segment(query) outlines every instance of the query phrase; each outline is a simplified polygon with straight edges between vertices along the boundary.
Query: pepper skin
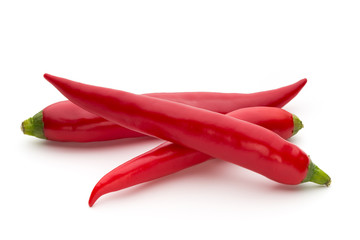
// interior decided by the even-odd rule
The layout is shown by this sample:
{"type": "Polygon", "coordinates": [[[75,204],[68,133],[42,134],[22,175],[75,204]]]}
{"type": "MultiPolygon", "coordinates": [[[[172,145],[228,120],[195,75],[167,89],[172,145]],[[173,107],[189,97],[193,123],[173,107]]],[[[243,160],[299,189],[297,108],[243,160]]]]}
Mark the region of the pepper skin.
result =
{"type": "MultiPolygon", "coordinates": [[[[169,142],[165,142],[157,147],[122,164],[104,176],[96,185],[93,190],[89,199],[89,206],[91,207],[99,197],[110,192],[116,191],[166,176],[198,164],[210,159],[211,157],[200,152],[175,144],[169,142]]],[[[253,107],[236,110],[226,115],[256,124],[266,128],[276,133],[280,136],[285,139],[289,138],[302,128],[302,122],[295,116],[280,108],[268,107],[253,107]]]]}
{"type": "Polygon", "coordinates": [[[294,144],[288,142],[272,131],[251,123],[218,113],[178,103],[142,95],[138,95],[123,91],[89,85],[46,74],[43,76],[66,97],[75,104],[92,113],[130,129],[199,151],[213,157],[231,162],[258,173],[277,182],[292,185],[299,184],[306,180],[315,182],[319,184],[329,185],[331,181],[329,176],[314,165],[306,153],[294,144]]]}
{"type": "MultiPolygon", "coordinates": [[[[144,136],[143,134],[124,128],[114,123],[110,122],[79,107],[69,101],[61,101],[48,106],[33,117],[26,120],[22,123],[22,129],[25,134],[56,141],[75,142],[86,142],[101,141],[144,136]]],[[[298,94],[308,80],[303,79],[291,85],[272,90],[248,94],[230,93],[198,92],[158,93],[150,93],[145,95],[177,102],[225,114],[240,108],[256,106],[263,106],[282,107],[298,94]]]]}

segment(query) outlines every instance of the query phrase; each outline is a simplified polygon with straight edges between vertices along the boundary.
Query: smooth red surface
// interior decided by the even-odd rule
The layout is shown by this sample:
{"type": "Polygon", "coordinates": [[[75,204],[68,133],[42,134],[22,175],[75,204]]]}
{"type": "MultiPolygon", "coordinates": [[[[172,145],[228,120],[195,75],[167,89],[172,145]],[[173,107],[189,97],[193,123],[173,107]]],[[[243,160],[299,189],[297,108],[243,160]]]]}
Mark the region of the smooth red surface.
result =
{"type": "MultiPolygon", "coordinates": [[[[192,149],[168,142],[165,142],[157,147],[122,164],[107,174],[97,183],[92,192],[89,201],[89,206],[92,206],[98,198],[107,193],[116,191],[145,182],[160,178],[190,167],[201,163],[212,158],[205,154],[192,149]]],[[[245,108],[234,111],[227,115],[257,124],[274,132],[286,139],[292,136],[294,126],[292,114],[280,108],[268,107],[253,107],[249,108],[245,108]]]]}
{"type": "Polygon", "coordinates": [[[305,178],[310,161],[307,155],[297,146],[283,139],[275,133],[257,125],[228,116],[210,111],[152,97],[134,94],[118,90],[88,85],[45,74],[44,77],[71,101],[82,108],[113,122],[117,123],[127,128],[166,140],[201,152],[213,157],[228,161],[237,164],[267,177],[280,183],[289,184],[299,184],[305,178]]]}
{"type": "Polygon", "coordinates": [[[78,142],[86,142],[112,140],[122,138],[139,137],[144,136],[143,134],[127,129],[87,111],[86,111],[69,101],[61,101],[53,104],[45,108],[43,112],[44,132],[46,139],[55,141],[78,142]]]}
{"type": "MultiPolygon", "coordinates": [[[[103,141],[124,138],[145,136],[143,134],[133,131],[106,120],[81,108],[69,101],[63,101],[47,106],[43,111],[44,132],[45,136],[48,140],[62,141],[81,142],[103,141]]],[[[298,93],[306,83],[306,79],[302,79],[294,84],[277,89],[254,93],[247,94],[231,93],[196,92],[176,93],[157,93],[143,94],[145,95],[182,103],[193,106],[221,113],[228,113],[236,110],[240,108],[256,106],[263,106],[282,107],[298,94],[298,93]]]]}

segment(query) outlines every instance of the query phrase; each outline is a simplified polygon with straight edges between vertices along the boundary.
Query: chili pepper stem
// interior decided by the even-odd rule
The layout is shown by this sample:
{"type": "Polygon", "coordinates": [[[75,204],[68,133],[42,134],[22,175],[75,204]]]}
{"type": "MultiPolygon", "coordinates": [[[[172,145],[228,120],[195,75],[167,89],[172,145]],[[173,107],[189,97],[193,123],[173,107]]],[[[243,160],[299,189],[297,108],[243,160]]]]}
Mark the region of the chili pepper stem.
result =
{"type": "Polygon", "coordinates": [[[304,126],[301,120],[294,114],[293,115],[292,113],[294,126],[292,135],[293,137],[296,133],[297,134],[298,131],[304,127],[304,126]]]}
{"type": "Polygon", "coordinates": [[[21,130],[22,130],[24,134],[37,137],[40,138],[45,139],[44,130],[43,115],[42,111],[40,111],[32,117],[28,118],[28,119],[22,122],[21,126],[21,130]]]}
{"type": "Polygon", "coordinates": [[[331,178],[323,171],[311,161],[310,162],[308,172],[306,177],[305,178],[302,182],[302,183],[307,182],[313,182],[318,184],[327,186],[328,187],[331,183],[331,178]]]}

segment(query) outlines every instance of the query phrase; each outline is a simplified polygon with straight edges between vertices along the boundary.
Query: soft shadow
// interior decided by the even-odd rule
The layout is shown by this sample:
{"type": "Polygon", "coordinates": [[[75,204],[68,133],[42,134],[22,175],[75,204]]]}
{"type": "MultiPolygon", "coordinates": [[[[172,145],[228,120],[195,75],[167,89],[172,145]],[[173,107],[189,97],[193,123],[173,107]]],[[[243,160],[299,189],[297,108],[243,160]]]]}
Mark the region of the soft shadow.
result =
{"type": "Polygon", "coordinates": [[[132,138],[112,140],[107,141],[89,142],[62,142],[43,140],[45,141],[37,141],[33,143],[36,144],[40,147],[54,148],[61,149],[81,149],[85,150],[94,149],[98,150],[99,149],[105,149],[118,148],[119,146],[124,147],[128,147],[135,144],[158,142],[159,140],[154,138],[146,137],[140,137],[136,138],[132,138]]]}
{"type": "Polygon", "coordinates": [[[292,137],[287,140],[287,141],[292,143],[296,145],[299,145],[302,141],[303,140],[299,137],[297,137],[296,135],[292,137]]]}
{"type": "Polygon", "coordinates": [[[283,192],[292,192],[307,191],[311,191],[315,190],[318,191],[322,189],[326,191],[329,187],[313,183],[302,183],[298,185],[292,185],[278,184],[274,184],[272,188],[272,190],[283,192]]]}

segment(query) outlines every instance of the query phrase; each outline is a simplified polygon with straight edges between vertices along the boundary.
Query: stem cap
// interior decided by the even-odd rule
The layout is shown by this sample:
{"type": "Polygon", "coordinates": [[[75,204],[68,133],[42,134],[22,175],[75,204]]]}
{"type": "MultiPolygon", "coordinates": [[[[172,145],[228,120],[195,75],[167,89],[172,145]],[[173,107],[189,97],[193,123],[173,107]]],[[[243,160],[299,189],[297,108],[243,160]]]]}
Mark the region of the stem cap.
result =
{"type": "Polygon", "coordinates": [[[21,130],[22,130],[24,134],[37,137],[39,138],[46,139],[44,132],[43,113],[41,110],[40,112],[36,114],[28,119],[22,122],[21,126],[21,130]]]}
{"type": "Polygon", "coordinates": [[[301,120],[294,114],[292,114],[293,118],[293,122],[294,124],[292,136],[295,136],[293,135],[297,134],[298,131],[304,127],[304,126],[301,120]]]}
{"type": "Polygon", "coordinates": [[[307,182],[313,182],[321,185],[325,185],[328,187],[331,183],[331,178],[323,171],[311,161],[310,162],[307,175],[303,181],[302,182],[302,183],[307,182]]]}

